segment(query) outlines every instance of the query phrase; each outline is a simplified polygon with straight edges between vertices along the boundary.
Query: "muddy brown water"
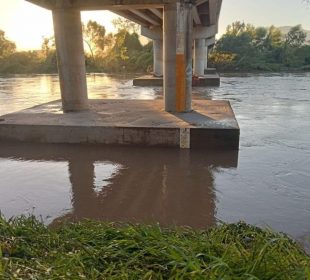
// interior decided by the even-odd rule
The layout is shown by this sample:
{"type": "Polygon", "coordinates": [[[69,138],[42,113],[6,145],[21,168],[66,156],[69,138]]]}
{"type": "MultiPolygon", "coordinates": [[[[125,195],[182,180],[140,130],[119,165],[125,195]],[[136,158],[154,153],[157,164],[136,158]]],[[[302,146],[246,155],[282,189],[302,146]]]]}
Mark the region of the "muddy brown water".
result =
{"type": "MultiPolygon", "coordinates": [[[[34,214],[48,224],[67,219],[93,218],[108,221],[159,223],[163,225],[186,225],[198,228],[206,228],[220,221],[231,222],[242,220],[255,225],[270,227],[275,230],[285,232],[300,241],[309,249],[310,237],[310,74],[231,75],[222,76],[221,88],[202,88],[194,89],[194,97],[199,98],[230,100],[241,129],[240,152],[218,151],[181,151],[176,149],[66,145],[52,145],[0,143],[0,210],[5,217],[34,214]]],[[[0,116],[8,113],[60,98],[57,76],[51,75],[18,76],[0,77],[0,116]]],[[[161,88],[132,88],[130,77],[99,74],[88,76],[90,98],[115,98],[148,99],[162,98],[161,88]]]]}

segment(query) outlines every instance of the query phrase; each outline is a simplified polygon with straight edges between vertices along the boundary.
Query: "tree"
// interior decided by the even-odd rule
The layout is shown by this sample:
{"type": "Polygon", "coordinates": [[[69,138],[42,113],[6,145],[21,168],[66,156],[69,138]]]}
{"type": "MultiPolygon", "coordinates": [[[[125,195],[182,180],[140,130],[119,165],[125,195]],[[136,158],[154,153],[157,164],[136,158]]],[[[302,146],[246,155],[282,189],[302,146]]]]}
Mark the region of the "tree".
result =
{"type": "Polygon", "coordinates": [[[265,47],[270,50],[276,47],[277,47],[281,46],[283,42],[282,41],[282,36],[283,38],[281,31],[273,25],[269,27],[267,35],[265,42],[265,47]]]}
{"type": "Polygon", "coordinates": [[[16,51],[16,47],[15,43],[7,39],[6,39],[4,31],[0,30],[0,58],[3,58],[8,56],[12,54],[16,51]]]}
{"type": "Polygon", "coordinates": [[[226,32],[216,43],[216,50],[219,54],[212,56],[220,61],[221,61],[221,65],[232,65],[231,57],[233,57],[236,67],[240,67],[243,68],[245,64],[253,63],[260,58],[258,45],[260,44],[256,41],[262,36],[261,31],[259,29],[260,34],[256,34],[256,30],[254,26],[250,24],[246,24],[238,21],[233,23],[227,27],[226,32]],[[225,62],[222,60],[225,58],[229,58],[229,61],[225,62]]]}
{"type": "Polygon", "coordinates": [[[106,37],[106,31],[105,27],[94,21],[89,20],[86,26],[83,25],[83,38],[88,47],[92,57],[94,59],[96,53],[101,52],[103,52],[108,41],[106,37]]]}
{"type": "Polygon", "coordinates": [[[53,37],[43,37],[43,41],[41,47],[41,49],[46,59],[49,55],[51,50],[54,51],[55,49],[55,38],[53,37]]]}
{"type": "Polygon", "coordinates": [[[126,30],[129,33],[137,33],[139,29],[139,25],[127,19],[122,17],[115,18],[112,22],[116,29],[117,27],[118,31],[122,30],[126,30]]]}
{"type": "Polygon", "coordinates": [[[293,48],[298,48],[302,46],[305,42],[307,36],[306,32],[303,31],[301,25],[297,25],[297,26],[292,27],[288,33],[285,37],[285,44],[293,48]]]}

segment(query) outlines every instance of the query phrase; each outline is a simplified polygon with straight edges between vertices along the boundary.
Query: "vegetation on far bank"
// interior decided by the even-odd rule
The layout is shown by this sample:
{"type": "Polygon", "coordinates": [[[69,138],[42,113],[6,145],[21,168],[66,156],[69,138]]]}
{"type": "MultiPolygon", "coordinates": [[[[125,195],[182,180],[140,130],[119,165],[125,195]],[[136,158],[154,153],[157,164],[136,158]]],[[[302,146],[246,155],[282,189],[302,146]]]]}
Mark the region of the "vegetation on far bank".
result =
{"type": "Polygon", "coordinates": [[[307,35],[300,25],[292,27],[287,34],[282,34],[280,29],[273,26],[268,28],[260,27],[256,27],[252,25],[239,22],[235,22],[228,26],[225,33],[216,43],[213,49],[210,53],[209,61],[211,67],[215,67],[221,71],[274,71],[272,72],[283,71],[301,70],[310,71],[310,46],[306,39],[307,35]]]}
{"type": "MultiPolygon", "coordinates": [[[[306,40],[306,34],[300,25],[291,28],[287,34],[282,34],[280,29],[273,26],[267,28],[263,27],[256,27],[252,25],[239,22],[235,22],[228,26],[225,34],[217,40],[209,55],[209,67],[215,67],[220,71],[270,71],[274,72],[283,71],[310,71],[310,44],[306,40]]],[[[118,31],[114,34],[106,32],[105,27],[94,21],[89,21],[83,28],[83,36],[86,55],[86,66],[88,72],[108,72],[112,73],[147,72],[152,72],[153,56],[152,42],[142,44],[138,33],[138,26],[128,20],[119,18],[113,21],[118,31]]],[[[43,38],[41,50],[27,51],[16,51],[16,44],[7,39],[4,32],[0,30],[0,74],[57,73],[57,64],[54,38],[43,38]]]]}
{"type": "Polygon", "coordinates": [[[7,279],[254,279],[310,279],[310,259],[296,243],[283,234],[275,233],[242,223],[218,226],[206,231],[201,231],[185,228],[164,229],[158,226],[126,225],[107,224],[102,222],[88,221],[60,225],[54,228],[48,228],[34,218],[25,218],[21,217],[10,220],[0,219],[0,279],[7,279]]]}
{"type": "MultiPolygon", "coordinates": [[[[105,27],[94,21],[89,21],[83,28],[83,37],[86,56],[86,67],[88,72],[116,72],[120,73],[131,72],[147,72],[152,70],[153,57],[152,48],[152,41],[146,44],[142,44],[137,33],[138,29],[137,25],[125,19],[117,18],[113,22],[118,31],[115,34],[107,33],[105,27]]],[[[0,30],[0,73],[5,74],[24,74],[33,73],[42,74],[57,73],[57,62],[54,38],[43,38],[41,50],[25,51],[17,51],[15,43],[7,39],[4,32],[0,30]]]]}

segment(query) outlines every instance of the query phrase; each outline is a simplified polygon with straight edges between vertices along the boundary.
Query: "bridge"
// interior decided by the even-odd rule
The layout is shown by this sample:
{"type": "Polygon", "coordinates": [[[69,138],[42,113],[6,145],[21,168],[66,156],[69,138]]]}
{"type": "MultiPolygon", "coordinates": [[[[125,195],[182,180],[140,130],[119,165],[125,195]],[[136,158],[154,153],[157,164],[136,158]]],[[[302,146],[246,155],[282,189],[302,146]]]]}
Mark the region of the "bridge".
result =
{"type": "Polygon", "coordinates": [[[221,0],[57,0],[25,0],[52,11],[54,26],[61,95],[61,101],[55,101],[1,117],[0,130],[0,140],[10,140],[50,143],[88,143],[122,145],[157,146],[188,148],[221,149],[237,150],[239,146],[239,127],[229,101],[207,100],[192,100],[192,75],[203,76],[206,67],[207,47],[213,43],[218,29],[218,22],[221,5],[221,0]],[[81,10],[110,10],[141,25],[142,34],[154,40],[154,71],[157,76],[163,75],[163,100],[88,100],[81,18],[81,10]]]}
{"type": "Polygon", "coordinates": [[[63,108],[65,112],[84,110],[88,108],[88,103],[84,56],[80,11],[103,10],[109,10],[141,25],[141,34],[153,40],[154,52],[154,76],[164,76],[164,101],[165,110],[169,112],[188,112],[192,110],[192,75],[203,76],[207,65],[207,58],[208,46],[214,44],[216,34],[218,30],[218,23],[222,0],[89,0],[25,0],[47,9],[52,10],[60,80],[63,108]],[[194,54],[191,52],[194,45],[194,54]]]}

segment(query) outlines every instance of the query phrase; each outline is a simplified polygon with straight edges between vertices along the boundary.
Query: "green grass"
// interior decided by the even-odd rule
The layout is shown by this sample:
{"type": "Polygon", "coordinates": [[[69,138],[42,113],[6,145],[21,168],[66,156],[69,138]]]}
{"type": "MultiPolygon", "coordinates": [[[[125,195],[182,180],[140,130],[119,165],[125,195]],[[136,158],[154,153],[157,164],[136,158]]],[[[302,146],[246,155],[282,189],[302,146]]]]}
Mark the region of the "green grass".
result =
{"type": "Polygon", "coordinates": [[[242,223],[218,226],[208,231],[197,231],[186,228],[163,229],[158,226],[139,226],[108,224],[95,221],[86,221],[78,223],[65,224],[53,229],[48,228],[33,218],[26,218],[22,217],[7,221],[0,218],[0,279],[47,279],[253,279],[310,279],[310,259],[296,243],[283,234],[277,234],[242,223]]]}

